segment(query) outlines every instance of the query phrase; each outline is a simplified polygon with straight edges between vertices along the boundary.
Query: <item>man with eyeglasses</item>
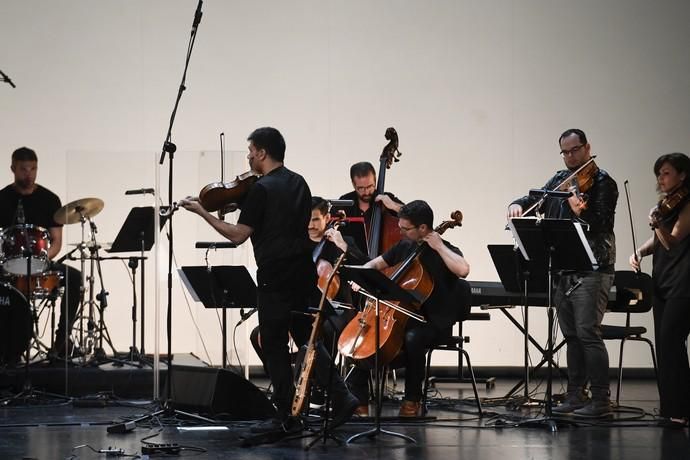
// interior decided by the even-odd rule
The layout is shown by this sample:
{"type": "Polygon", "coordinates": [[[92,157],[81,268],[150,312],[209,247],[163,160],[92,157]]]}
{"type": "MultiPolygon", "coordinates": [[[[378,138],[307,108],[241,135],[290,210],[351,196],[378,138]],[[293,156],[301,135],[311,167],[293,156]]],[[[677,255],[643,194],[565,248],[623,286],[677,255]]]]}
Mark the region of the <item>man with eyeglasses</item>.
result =
{"type": "MultiPolygon", "coordinates": [[[[423,315],[427,322],[423,323],[413,319],[407,319],[402,352],[388,365],[392,368],[405,368],[405,384],[404,399],[399,410],[399,417],[413,417],[422,415],[421,402],[425,372],[426,352],[434,342],[451,335],[453,325],[459,320],[464,320],[469,312],[471,296],[469,284],[463,279],[469,274],[470,266],[459,249],[442,238],[433,228],[433,211],[425,201],[416,200],[400,207],[398,225],[402,238],[397,244],[383,254],[366,263],[363,267],[383,270],[401,263],[421,245],[427,245],[417,258],[433,282],[433,290],[418,312],[423,315]]],[[[362,388],[356,383],[367,378],[367,374],[356,367],[350,375],[351,388],[362,388]]],[[[356,396],[362,400],[362,395],[355,391],[356,396]]]]}
{"type": "MultiPolygon", "coordinates": [[[[609,367],[608,353],[601,337],[601,323],[607,304],[609,291],[614,279],[615,248],[614,217],[618,194],[616,182],[606,171],[597,168],[593,178],[593,184],[585,195],[578,193],[575,186],[569,188],[574,192],[568,199],[547,197],[540,212],[549,218],[571,219],[585,224],[585,235],[598,263],[598,270],[581,272],[562,272],[554,277],[555,291],[553,299],[557,308],[559,324],[567,345],[568,385],[564,402],[553,409],[553,413],[595,417],[600,417],[611,413],[608,371],[609,367]],[[588,381],[591,398],[586,389],[588,381]]],[[[544,189],[553,190],[575,171],[591,159],[591,148],[584,131],[577,129],[568,129],[559,137],[560,153],[567,169],[559,171],[544,185],[544,189]]],[[[523,210],[536,203],[540,197],[528,195],[515,200],[508,206],[507,219],[523,216],[523,210]]]]}
{"type": "MultiPolygon", "coordinates": [[[[388,192],[380,195],[376,195],[376,191],[377,181],[376,172],[372,164],[368,162],[359,162],[352,165],[350,169],[350,176],[354,190],[340,197],[340,199],[347,200],[353,200],[353,206],[334,208],[334,210],[343,210],[348,218],[363,218],[367,235],[370,228],[370,224],[373,208],[372,204],[380,202],[385,208],[397,214],[404,203],[393,194],[388,192]]],[[[343,229],[343,233],[351,235],[354,239],[358,247],[364,249],[368,248],[367,241],[363,239],[363,234],[352,232],[347,227],[343,229]]]]}

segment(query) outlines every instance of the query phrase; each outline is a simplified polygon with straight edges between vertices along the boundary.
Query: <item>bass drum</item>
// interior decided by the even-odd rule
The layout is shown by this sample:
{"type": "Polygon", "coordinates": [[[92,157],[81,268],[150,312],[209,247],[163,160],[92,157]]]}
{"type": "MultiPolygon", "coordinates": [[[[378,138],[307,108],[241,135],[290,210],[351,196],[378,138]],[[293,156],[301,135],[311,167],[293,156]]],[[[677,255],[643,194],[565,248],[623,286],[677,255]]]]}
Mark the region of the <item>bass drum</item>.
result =
{"type": "Polygon", "coordinates": [[[32,331],[32,324],[30,308],[28,303],[23,295],[13,286],[3,281],[0,285],[0,365],[7,365],[12,366],[18,363],[28,347],[32,331]]]}

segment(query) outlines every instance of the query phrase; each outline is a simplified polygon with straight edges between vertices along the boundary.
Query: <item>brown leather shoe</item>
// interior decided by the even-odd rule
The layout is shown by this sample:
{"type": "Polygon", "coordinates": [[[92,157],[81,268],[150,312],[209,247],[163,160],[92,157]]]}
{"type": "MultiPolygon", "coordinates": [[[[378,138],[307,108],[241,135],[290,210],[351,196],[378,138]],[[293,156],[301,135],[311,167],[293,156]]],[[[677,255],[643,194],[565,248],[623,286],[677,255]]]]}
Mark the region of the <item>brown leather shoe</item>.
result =
{"type": "Polygon", "coordinates": [[[420,415],[421,411],[421,403],[413,401],[403,400],[399,410],[399,417],[416,417],[420,415]]]}
{"type": "Polygon", "coordinates": [[[359,405],[355,410],[354,414],[355,416],[364,417],[368,417],[369,415],[369,406],[367,405],[359,405]]]}

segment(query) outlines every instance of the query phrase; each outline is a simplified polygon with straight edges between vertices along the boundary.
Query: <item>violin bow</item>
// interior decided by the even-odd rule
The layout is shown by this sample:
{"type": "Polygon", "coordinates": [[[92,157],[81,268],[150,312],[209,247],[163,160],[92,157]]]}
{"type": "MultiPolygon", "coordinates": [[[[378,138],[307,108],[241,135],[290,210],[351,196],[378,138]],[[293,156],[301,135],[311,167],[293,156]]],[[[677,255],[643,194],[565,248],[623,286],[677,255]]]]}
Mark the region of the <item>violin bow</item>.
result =
{"type": "MultiPolygon", "coordinates": [[[[629,190],[629,181],[626,179],[624,182],[624,186],[626,197],[628,211],[632,236],[633,248],[633,252],[635,260],[640,264],[640,260],[637,255],[637,247],[634,229],[633,219],[631,209],[631,204],[629,190]]],[[[639,269],[635,270],[638,275],[641,271],[641,268],[637,268],[639,269]]]]}

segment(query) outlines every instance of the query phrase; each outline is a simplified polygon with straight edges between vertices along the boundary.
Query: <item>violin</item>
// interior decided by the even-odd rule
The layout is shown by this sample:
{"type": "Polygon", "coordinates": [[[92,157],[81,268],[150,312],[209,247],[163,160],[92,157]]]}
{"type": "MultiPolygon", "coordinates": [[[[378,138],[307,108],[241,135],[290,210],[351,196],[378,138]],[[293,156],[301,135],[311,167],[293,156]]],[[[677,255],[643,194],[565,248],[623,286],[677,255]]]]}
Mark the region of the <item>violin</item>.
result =
{"type": "Polygon", "coordinates": [[[207,185],[199,192],[199,200],[204,209],[210,212],[218,211],[222,214],[233,212],[241,207],[242,202],[253,185],[261,175],[253,171],[249,171],[239,175],[232,181],[228,183],[224,182],[214,182],[207,185]]]}
{"type": "MultiPolygon", "coordinates": [[[[397,265],[384,269],[383,273],[402,288],[413,293],[417,301],[411,305],[400,305],[400,302],[379,302],[379,349],[378,365],[386,365],[400,352],[403,344],[406,323],[409,316],[419,316],[410,314],[420,309],[422,304],[428,299],[434,289],[434,281],[418,259],[430,247],[424,241],[407,258],[397,265]]],[[[342,355],[353,359],[364,367],[373,368],[376,361],[376,301],[368,299],[363,310],[357,314],[343,330],[338,341],[338,349],[342,355]]],[[[442,235],[447,229],[462,225],[462,212],[456,211],[451,214],[451,220],[442,223],[434,230],[442,235]]]]}
{"type": "MultiPolygon", "coordinates": [[[[581,209],[586,209],[586,202],[587,196],[582,196],[589,191],[593,185],[595,177],[600,168],[593,162],[597,155],[593,155],[587,161],[558,184],[553,190],[562,191],[569,191],[573,186],[575,189],[575,194],[581,198],[584,204],[581,209]]],[[[522,213],[523,217],[527,215],[532,211],[538,208],[542,204],[542,200],[539,200],[522,213]]]]}
{"type": "Polygon", "coordinates": [[[571,176],[571,180],[562,184],[559,188],[559,190],[566,191],[572,187],[574,187],[577,194],[586,194],[591,188],[593,186],[595,177],[599,169],[592,157],[592,161],[587,162],[573,174],[571,176]]]}
{"type": "MultiPolygon", "coordinates": [[[[663,199],[659,201],[655,209],[651,214],[652,219],[657,223],[670,215],[678,208],[680,204],[685,202],[689,192],[685,186],[681,185],[672,192],[666,195],[663,199]]],[[[649,224],[655,229],[656,224],[649,224]]]]}

